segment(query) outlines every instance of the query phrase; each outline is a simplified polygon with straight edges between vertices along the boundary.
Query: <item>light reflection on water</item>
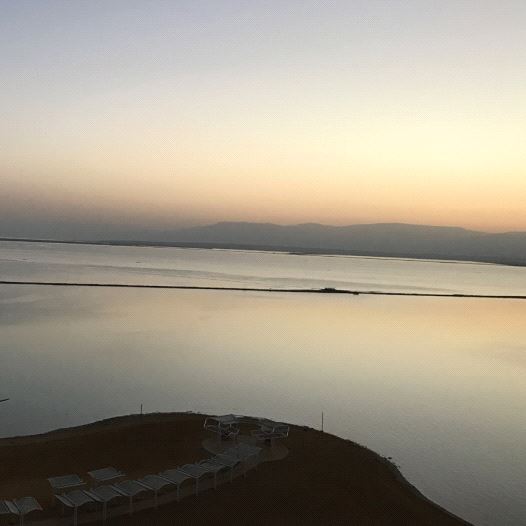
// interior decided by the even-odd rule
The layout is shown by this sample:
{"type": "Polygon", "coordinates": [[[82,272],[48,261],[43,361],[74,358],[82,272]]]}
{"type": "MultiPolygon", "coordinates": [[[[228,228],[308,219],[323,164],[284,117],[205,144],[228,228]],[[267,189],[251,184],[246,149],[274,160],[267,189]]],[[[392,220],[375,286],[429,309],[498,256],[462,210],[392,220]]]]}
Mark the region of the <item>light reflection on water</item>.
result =
{"type": "Polygon", "coordinates": [[[0,398],[11,396],[11,401],[0,408],[3,435],[32,433],[139,410],[141,402],[147,410],[191,410],[215,413],[232,412],[266,416],[319,427],[321,411],[325,413],[325,430],[364,444],[385,456],[392,456],[409,480],[432,499],[478,525],[517,525],[526,523],[526,509],[523,496],[526,477],[526,460],[523,450],[526,439],[526,382],[526,301],[369,297],[159,290],[56,288],[0,285],[0,354],[2,358],[0,398]]]}
{"type": "Polygon", "coordinates": [[[2,280],[107,283],[273,288],[316,288],[331,287],[365,291],[370,290],[452,294],[526,295],[526,268],[470,263],[407,260],[337,256],[315,256],[249,251],[213,250],[56,244],[0,241],[0,275],[2,280]]]}

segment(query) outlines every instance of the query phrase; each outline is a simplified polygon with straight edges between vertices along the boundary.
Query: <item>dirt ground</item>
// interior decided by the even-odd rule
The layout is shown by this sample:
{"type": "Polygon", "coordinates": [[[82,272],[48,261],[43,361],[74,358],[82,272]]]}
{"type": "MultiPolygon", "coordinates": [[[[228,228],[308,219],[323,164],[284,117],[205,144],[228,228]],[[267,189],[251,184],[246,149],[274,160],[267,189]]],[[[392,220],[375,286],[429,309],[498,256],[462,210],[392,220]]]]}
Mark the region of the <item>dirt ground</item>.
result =
{"type": "MultiPolygon", "coordinates": [[[[311,429],[292,426],[286,444],[291,453],[283,460],[265,463],[232,483],[161,507],[156,511],[139,512],[132,517],[112,518],[107,524],[122,525],[166,525],[235,524],[340,525],[460,526],[468,523],[454,517],[422,497],[402,479],[388,463],[371,451],[352,442],[311,429]]],[[[53,432],[45,435],[0,440],[0,498],[5,499],[31,495],[36,497],[46,509],[45,517],[56,513],[51,507],[52,495],[46,477],[75,473],[87,479],[87,471],[113,465],[133,478],[204,459],[208,456],[200,444],[207,434],[202,428],[204,416],[184,413],[121,417],[77,428],[53,432]]]]}

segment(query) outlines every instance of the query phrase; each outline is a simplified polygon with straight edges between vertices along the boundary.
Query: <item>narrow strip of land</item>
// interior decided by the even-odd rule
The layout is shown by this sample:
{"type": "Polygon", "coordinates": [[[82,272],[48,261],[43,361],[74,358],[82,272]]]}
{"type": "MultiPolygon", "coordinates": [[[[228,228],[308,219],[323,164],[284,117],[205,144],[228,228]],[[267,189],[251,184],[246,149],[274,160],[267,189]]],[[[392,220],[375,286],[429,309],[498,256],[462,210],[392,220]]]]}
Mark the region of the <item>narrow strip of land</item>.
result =
{"type": "Polygon", "coordinates": [[[526,295],[498,295],[484,294],[450,293],[412,292],[382,291],[370,290],[366,291],[330,288],[310,289],[263,288],[253,287],[227,287],[215,286],[144,284],[102,283],[76,282],[54,282],[7,280],[0,280],[0,285],[24,285],[45,286],[68,287],[85,287],[118,288],[163,289],[190,290],[229,291],[289,293],[331,294],[360,295],[402,296],[417,297],[460,298],[497,299],[526,300],[526,295]]]}

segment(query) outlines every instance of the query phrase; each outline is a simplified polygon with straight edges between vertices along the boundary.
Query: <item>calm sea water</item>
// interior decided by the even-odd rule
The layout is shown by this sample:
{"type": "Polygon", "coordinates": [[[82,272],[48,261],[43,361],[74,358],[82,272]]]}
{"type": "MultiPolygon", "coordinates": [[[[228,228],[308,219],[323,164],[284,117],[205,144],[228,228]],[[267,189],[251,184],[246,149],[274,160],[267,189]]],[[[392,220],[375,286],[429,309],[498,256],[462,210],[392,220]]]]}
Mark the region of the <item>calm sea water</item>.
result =
{"type": "MultiPolygon", "coordinates": [[[[231,412],[258,415],[319,427],[323,410],[326,430],[361,443],[397,462],[405,476],[431,499],[480,526],[526,525],[526,379],[526,301],[516,300],[308,295],[215,291],[124,289],[0,285],[0,398],[11,396],[11,401],[0,406],[1,436],[38,432],[137,411],[143,403],[145,411],[191,410],[215,413],[231,412]]],[[[91,246],[2,242],[0,246],[0,280],[67,281],[302,288],[329,286],[362,290],[504,294],[526,294],[526,269],[485,265],[340,257],[300,256],[255,252],[91,246]]]]}

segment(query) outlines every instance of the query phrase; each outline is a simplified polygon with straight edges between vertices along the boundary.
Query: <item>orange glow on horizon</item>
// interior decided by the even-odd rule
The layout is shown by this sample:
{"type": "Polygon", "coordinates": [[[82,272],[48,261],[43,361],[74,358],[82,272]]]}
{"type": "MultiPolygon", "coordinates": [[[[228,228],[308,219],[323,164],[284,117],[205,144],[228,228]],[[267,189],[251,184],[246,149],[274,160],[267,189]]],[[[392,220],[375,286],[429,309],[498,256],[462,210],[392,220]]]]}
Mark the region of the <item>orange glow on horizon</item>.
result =
{"type": "Polygon", "coordinates": [[[187,11],[176,6],[157,5],[156,9],[83,6],[89,16],[79,18],[76,7],[59,11],[35,7],[45,24],[27,17],[15,5],[5,12],[3,29],[10,44],[0,51],[2,77],[6,79],[6,108],[0,126],[3,147],[0,162],[0,224],[38,224],[49,221],[119,224],[133,228],[170,228],[232,220],[284,223],[313,222],[338,225],[389,222],[457,226],[487,231],[526,231],[526,140],[523,68],[523,11],[488,6],[475,12],[465,4],[451,4],[447,10],[431,7],[409,10],[402,6],[337,2],[323,10],[253,6],[245,14],[261,28],[257,33],[218,1],[206,17],[197,8],[187,11]],[[97,24],[103,10],[108,26],[97,24]],[[145,37],[137,47],[137,33],[145,37]],[[393,27],[405,28],[393,35],[393,27]]]}

